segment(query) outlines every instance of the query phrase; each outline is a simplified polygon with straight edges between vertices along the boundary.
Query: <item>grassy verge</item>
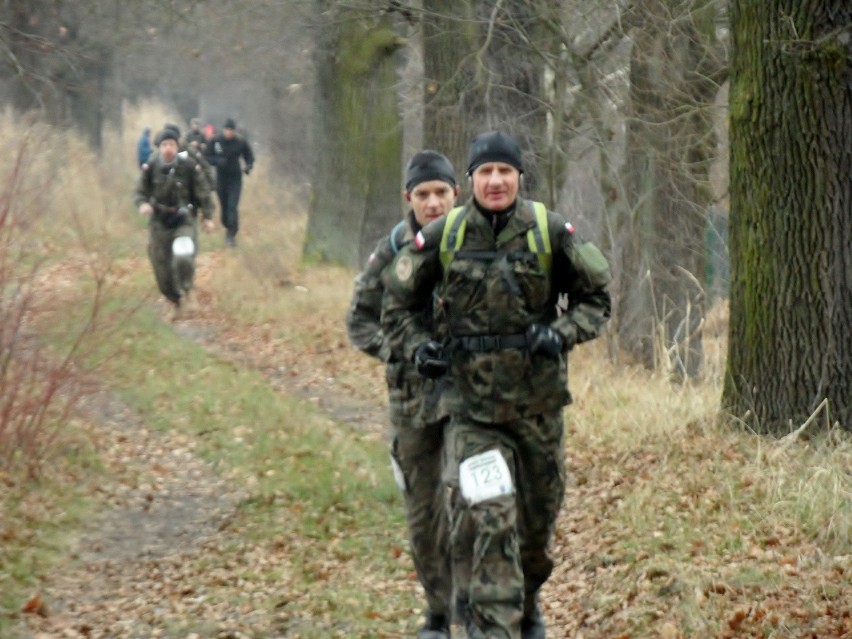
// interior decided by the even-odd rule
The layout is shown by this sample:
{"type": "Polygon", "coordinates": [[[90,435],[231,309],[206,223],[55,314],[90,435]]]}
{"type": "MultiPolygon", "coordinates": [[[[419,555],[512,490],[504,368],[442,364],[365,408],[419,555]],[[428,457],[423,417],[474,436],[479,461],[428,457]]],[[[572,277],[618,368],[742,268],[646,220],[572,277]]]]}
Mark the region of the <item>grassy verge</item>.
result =
{"type": "MultiPolygon", "coordinates": [[[[310,619],[333,611],[336,618],[349,620],[346,626],[355,636],[368,636],[368,628],[376,624],[372,617],[388,608],[409,610],[414,604],[411,594],[398,586],[386,593],[387,582],[407,583],[403,565],[394,555],[405,543],[396,488],[386,471],[386,446],[374,436],[354,432],[317,414],[310,405],[276,394],[259,374],[214,360],[196,346],[180,339],[144,312],[124,338],[125,347],[118,367],[108,366],[114,384],[154,427],[165,430],[177,429],[195,438],[196,451],[228,479],[251,491],[241,508],[239,526],[243,537],[268,549],[269,557],[283,557],[285,562],[258,563],[244,578],[256,583],[270,583],[283,578],[306,589],[301,615],[310,619]],[[293,573],[281,576],[281,566],[289,566],[293,573]]],[[[272,611],[280,601],[278,592],[265,601],[252,604],[272,611]]],[[[328,626],[303,631],[302,636],[330,636],[328,626]]],[[[238,543],[232,557],[219,557],[222,562],[238,560],[242,551],[238,543]]],[[[245,603],[239,597],[230,602],[236,609],[245,603]]]]}
{"type": "MultiPolygon", "coordinates": [[[[414,596],[399,497],[388,468],[386,446],[380,434],[356,431],[319,414],[311,404],[276,393],[259,372],[219,360],[163,322],[152,303],[127,314],[127,300],[144,298],[151,274],[143,271],[127,276],[104,304],[100,322],[112,328],[99,334],[87,357],[103,380],[142,417],[148,428],[191,441],[194,452],[209,463],[224,478],[247,493],[229,530],[232,541],[213,552],[189,559],[183,570],[200,575],[217,574],[242,564],[241,587],[207,582],[207,598],[229,608],[264,614],[302,637],[375,636],[376,624],[404,628],[415,622],[417,602],[414,596]]],[[[41,313],[41,333],[60,341],[77,318],[75,296],[69,293],[63,302],[41,313]]],[[[203,632],[207,622],[175,616],[169,622],[174,630],[203,632]]],[[[9,576],[18,593],[33,586],[32,580],[19,580],[19,571],[9,576]]],[[[27,521],[25,526],[46,532],[45,522],[27,521]]],[[[68,507],[64,500],[49,503],[50,511],[68,507]]],[[[48,566],[29,566],[31,575],[43,574],[48,566]]],[[[15,565],[28,561],[21,545],[15,565]]]]}
{"type": "Polygon", "coordinates": [[[848,435],[836,432],[790,446],[715,422],[715,393],[705,386],[674,388],[655,376],[623,369],[615,370],[601,360],[580,360],[574,372],[591,378],[578,403],[569,410],[569,470],[572,478],[556,540],[559,561],[553,579],[552,612],[569,629],[589,637],[840,637],[850,630],[852,579],[850,477],[848,473],[852,452],[848,435]],[[558,602],[572,602],[567,612],[558,602]]]}
{"type": "Polygon", "coordinates": [[[99,481],[104,478],[104,470],[91,446],[82,438],[74,445],[73,437],[84,433],[79,424],[72,424],[65,432],[59,453],[54,456],[47,468],[37,479],[22,481],[0,472],[0,636],[4,636],[13,621],[19,614],[23,603],[38,590],[43,579],[65,558],[74,538],[74,532],[84,526],[97,506],[91,498],[99,481]]]}

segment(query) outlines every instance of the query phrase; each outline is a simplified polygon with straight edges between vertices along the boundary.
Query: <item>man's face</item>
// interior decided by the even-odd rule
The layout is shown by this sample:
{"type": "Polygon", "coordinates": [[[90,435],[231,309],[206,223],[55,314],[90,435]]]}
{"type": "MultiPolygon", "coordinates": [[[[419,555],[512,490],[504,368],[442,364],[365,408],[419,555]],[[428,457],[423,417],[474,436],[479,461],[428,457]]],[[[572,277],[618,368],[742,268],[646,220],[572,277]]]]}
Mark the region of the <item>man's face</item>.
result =
{"type": "Polygon", "coordinates": [[[165,163],[169,163],[173,161],[178,151],[178,145],[176,141],[172,139],[167,139],[162,141],[161,141],[158,147],[161,157],[165,163]]]}
{"type": "Polygon", "coordinates": [[[517,169],[507,163],[499,162],[490,162],[481,165],[475,169],[472,175],[473,193],[475,199],[485,210],[499,211],[510,207],[515,201],[519,192],[520,173],[517,169]]]}
{"type": "Polygon", "coordinates": [[[223,134],[226,139],[230,139],[234,138],[235,134],[235,130],[230,128],[224,128],[223,130],[223,134]]]}
{"type": "Polygon", "coordinates": [[[420,225],[424,226],[433,220],[445,215],[452,209],[459,190],[458,186],[454,187],[442,180],[430,180],[418,184],[410,191],[404,192],[404,197],[411,205],[415,218],[420,225]]]}

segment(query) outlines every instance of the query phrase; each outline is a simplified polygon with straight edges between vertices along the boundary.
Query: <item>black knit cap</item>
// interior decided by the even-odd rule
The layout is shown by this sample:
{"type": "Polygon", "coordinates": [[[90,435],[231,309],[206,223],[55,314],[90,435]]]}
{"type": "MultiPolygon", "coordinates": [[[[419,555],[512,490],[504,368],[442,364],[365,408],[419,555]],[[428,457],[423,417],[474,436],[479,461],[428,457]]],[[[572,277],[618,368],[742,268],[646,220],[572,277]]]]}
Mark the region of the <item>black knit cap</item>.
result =
{"type": "Polygon", "coordinates": [[[164,140],[170,139],[175,141],[179,143],[179,135],[174,129],[170,128],[165,128],[156,135],[155,139],[155,143],[158,147],[164,140]]]}
{"type": "Polygon", "coordinates": [[[447,157],[440,153],[432,150],[424,150],[415,154],[408,163],[405,176],[405,190],[410,191],[420,183],[433,180],[440,180],[446,182],[452,186],[456,186],[454,169],[447,157]]]}
{"type": "Polygon", "coordinates": [[[471,175],[480,165],[490,162],[502,162],[512,166],[522,173],[523,169],[521,150],[517,142],[513,137],[498,131],[494,131],[477,135],[469,146],[467,175],[471,175]]]}
{"type": "Polygon", "coordinates": [[[232,118],[227,118],[224,123],[223,128],[228,129],[236,129],[236,124],[234,119],[232,118]]]}

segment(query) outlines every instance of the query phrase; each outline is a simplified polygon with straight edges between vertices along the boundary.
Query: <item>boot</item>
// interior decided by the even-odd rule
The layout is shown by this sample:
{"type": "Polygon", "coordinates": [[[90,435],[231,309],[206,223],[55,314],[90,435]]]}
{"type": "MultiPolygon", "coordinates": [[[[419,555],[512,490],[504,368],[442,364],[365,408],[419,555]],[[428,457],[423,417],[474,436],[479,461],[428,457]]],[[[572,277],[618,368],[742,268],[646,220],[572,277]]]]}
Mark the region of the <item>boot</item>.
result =
{"type": "Polygon", "coordinates": [[[417,639],[450,639],[450,629],[449,620],[446,615],[427,612],[424,625],[417,632],[417,639]]]}
{"type": "Polygon", "coordinates": [[[525,614],[521,621],[521,635],[522,639],[546,639],[546,629],[543,617],[537,604],[529,614],[525,614]]]}
{"type": "Polygon", "coordinates": [[[460,621],[464,626],[466,633],[467,639],[484,639],[484,635],[477,625],[473,618],[468,602],[463,600],[457,600],[456,605],[456,611],[457,621],[460,621]]]}
{"type": "Polygon", "coordinates": [[[179,298],[178,301],[172,302],[171,322],[177,322],[183,318],[183,311],[180,300],[179,298]]]}
{"type": "Polygon", "coordinates": [[[196,298],[192,290],[186,290],[181,299],[181,306],[186,314],[194,314],[200,309],[196,298]]]}

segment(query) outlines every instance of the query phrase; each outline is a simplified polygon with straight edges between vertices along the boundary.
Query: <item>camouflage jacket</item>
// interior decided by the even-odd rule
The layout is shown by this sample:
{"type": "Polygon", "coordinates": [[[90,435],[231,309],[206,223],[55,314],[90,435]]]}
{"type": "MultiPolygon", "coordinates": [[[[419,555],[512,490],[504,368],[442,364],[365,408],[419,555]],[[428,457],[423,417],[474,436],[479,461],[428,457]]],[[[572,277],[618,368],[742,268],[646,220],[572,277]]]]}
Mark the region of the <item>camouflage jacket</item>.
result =
{"type": "Polygon", "coordinates": [[[547,211],[547,224],[552,252],[550,274],[528,246],[527,231],[536,226],[532,205],[521,201],[497,236],[490,222],[469,199],[464,208],[466,227],[463,243],[444,269],[441,259],[441,243],[447,218],[436,220],[423,229],[414,242],[404,247],[384,273],[385,292],[381,325],[392,349],[411,359],[418,345],[431,338],[432,332],[422,321],[423,311],[435,294],[435,322],[446,326],[445,351],[449,361],[452,390],[448,399],[450,410],[487,423],[499,423],[556,410],[571,401],[567,386],[567,365],[565,356],[556,360],[531,355],[525,345],[525,330],[534,323],[548,324],[560,333],[567,348],[602,335],[610,314],[611,302],[606,287],[611,278],[608,263],[597,248],[575,236],[573,227],[557,214],[547,211]],[[568,306],[563,314],[556,313],[559,294],[567,294],[568,306]]]}
{"type": "Polygon", "coordinates": [[[198,150],[203,150],[206,146],[207,142],[202,131],[189,130],[185,135],[181,143],[181,147],[185,149],[189,148],[192,143],[196,141],[198,150]]]}
{"type": "MultiPolygon", "coordinates": [[[[416,371],[410,358],[404,358],[392,351],[382,329],[380,318],[384,288],[382,274],[402,247],[411,242],[419,228],[412,212],[409,212],[401,230],[380,239],[375,249],[371,254],[365,267],[355,278],[353,296],[346,317],[346,328],[351,343],[361,351],[386,363],[386,377],[390,401],[399,405],[407,415],[419,412],[422,398],[428,398],[422,416],[427,422],[439,418],[435,394],[440,392],[435,381],[422,378],[416,371]]],[[[431,304],[422,318],[427,331],[431,326],[431,304]]]]}
{"type": "Polygon", "coordinates": [[[191,205],[196,209],[201,209],[205,218],[212,219],[214,208],[211,185],[202,166],[185,151],[181,151],[170,164],[165,164],[158,153],[154,153],[147,163],[142,165],[140,175],[135,194],[136,205],[147,201],[155,207],[154,219],[174,214],[175,210],[191,205]]]}

